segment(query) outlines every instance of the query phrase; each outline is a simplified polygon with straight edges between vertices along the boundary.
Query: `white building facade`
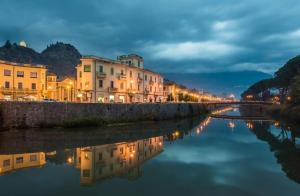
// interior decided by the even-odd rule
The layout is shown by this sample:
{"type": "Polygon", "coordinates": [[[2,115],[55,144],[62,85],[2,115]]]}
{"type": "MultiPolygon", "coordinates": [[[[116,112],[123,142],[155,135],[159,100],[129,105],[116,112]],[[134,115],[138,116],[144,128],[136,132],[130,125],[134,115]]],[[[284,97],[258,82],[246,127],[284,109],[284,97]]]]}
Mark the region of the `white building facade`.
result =
{"type": "Polygon", "coordinates": [[[154,102],[163,102],[163,77],[159,74],[144,68],[144,63],[143,58],[137,55],[124,55],[118,57],[117,60],[112,60],[100,57],[92,56],[83,56],[81,59],[81,63],[76,67],[77,71],[77,101],[81,102],[96,103],[131,103],[154,102]]]}

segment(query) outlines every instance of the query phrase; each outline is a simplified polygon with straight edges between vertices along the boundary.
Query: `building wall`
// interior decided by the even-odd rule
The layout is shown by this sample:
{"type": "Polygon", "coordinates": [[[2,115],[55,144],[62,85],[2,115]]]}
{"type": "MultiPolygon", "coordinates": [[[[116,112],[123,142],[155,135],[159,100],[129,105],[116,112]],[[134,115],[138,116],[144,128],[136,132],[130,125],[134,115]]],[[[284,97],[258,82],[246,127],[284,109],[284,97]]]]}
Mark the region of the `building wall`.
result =
{"type": "Polygon", "coordinates": [[[59,81],[57,80],[57,76],[53,75],[49,75],[48,77],[47,75],[47,98],[50,99],[63,102],[63,101],[68,102],[75,102],[76,100],[76,80],[68,77],[64,79],[59,81]]]}
{"type": "Polygon", "coordinates": [[[41,100],[44,98],[46,90],[46,71],[45,67],[41,66],[37,67],[37,66],[21,64],[17,64],[0,61],[0,99],[17,100],[22,100],[26,99],[35,100],[41,100]],[[24,72],[24,77],[18,77],[17,74],[19,72],[24,72]],[[4,74],[5,70],[10,70],[10,76],[7,76],[4,74]],[[7,89],[5,83],[8,82],[9,86],[7,89]],[[33,89],[32,86],[34,84],[36,85],[36,89],[33,89]],[[36,73],[36,77],[32,75],[36,73]]]}
{"type": "Polygon", "coordinates": [[[88,58],[83,58],[80,65],[77,66],[77,81],[78,97],[81,102],[90,102],[94,103],[99,102],[107,103],[112,102],[122,103],[141,102],[163,102],[163,80],[162,76],[156,73],[133,66],[131,66],[117,62],[112,62],[98,59],[88,58]],[[85,66],[91,66],[90,71],[85,71],[85,66]],[[102,81],[102,86],[100,86],[100,81],[102,81]],[[102,67],[102,72],[100,71],[100,67],[102,67]],[[113,86],[110,84],[113,83],[113,86]]]}

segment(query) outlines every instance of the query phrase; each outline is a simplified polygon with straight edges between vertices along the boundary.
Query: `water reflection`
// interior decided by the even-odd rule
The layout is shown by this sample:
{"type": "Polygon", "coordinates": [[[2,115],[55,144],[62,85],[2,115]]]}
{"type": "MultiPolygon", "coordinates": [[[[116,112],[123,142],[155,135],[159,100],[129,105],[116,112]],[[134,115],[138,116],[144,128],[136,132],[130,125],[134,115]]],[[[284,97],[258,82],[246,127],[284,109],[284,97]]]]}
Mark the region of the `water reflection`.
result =
{"type": "Polygon", "coordinates": [[[16,171],[27,168],[38,167],[42,167],[46,164],[45,157],[45,153],[43,152],[37,152],[35,153],[30,153],[16,154],[0,155],[0,174],[6,174],[10,172],[16,171]]]}
{"type": "Polygon", "coordinates": [[[253,122],[250,121],[246,122],[248,127],[257,137],[259,139],[268,143],[270,147],[270,151],[274,153],[278,163],[281,165],[282,171],[284,171],[288,177],[298,183],[300,183],[300,145],[296,143],[299,140],[300,136],[299,132],[297,133],[296,129],[293,129],[289,126],[280,126],[280,122],[268,122],[264,121],[258,122],[253,122]]]}
{"type": "Polygon", "coordinates": [[[136,179],[142,175],[142,171],[140,167],[146,161],[151,159],[159,154],[163,151],[163,137],[161,136],[129,142],[122,142],[118,143],[85,147],[81,147],[73,149],[68,149],[61,151],[43,152],[16,154],[0,155],[0,174],[6,174],[10,172],[33,167],[42,167],[46,164],[46,160],[53,163],[59,164],[66,163],[80,170],[80,183],[84,185],[90,184],[96,181],[100,181],[109,178],[118,176],[132,180],[136,179]]]}

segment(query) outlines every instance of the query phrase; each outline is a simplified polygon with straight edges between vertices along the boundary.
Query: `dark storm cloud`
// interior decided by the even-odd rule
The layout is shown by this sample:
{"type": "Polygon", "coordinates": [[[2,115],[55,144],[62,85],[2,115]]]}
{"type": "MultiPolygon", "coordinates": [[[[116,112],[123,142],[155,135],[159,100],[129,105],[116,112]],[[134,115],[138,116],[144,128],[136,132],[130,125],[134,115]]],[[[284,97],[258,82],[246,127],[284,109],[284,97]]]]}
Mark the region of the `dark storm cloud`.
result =
{"type": "Polygon", "coordinates": [[[117,55],[124,53],[137,53],[144,56],[148,67],[163,72],[205,72],[231,70],[257,70],[271,73],[279,67],[289,58],[300,53],[300,5],[297,0],[246,0],[242,1],[230,0],[219,1],[215,0],[154,0],[150,1],[134,0],[127,1],[121,0],[108,1],[100,0],[91,0],[87,1],[79,0],[54,0],[50,1],[42,0],[31,1],[9,0],[0,0],[1,7],[0,18],[0,41],[3,42],[8,39],[13,41],[26,40],[30,46],[39,50],[44,49],[47,44],[58,41],[68,42],[75,45],[83,54],[94,54],[113,58],[117,55]]]}

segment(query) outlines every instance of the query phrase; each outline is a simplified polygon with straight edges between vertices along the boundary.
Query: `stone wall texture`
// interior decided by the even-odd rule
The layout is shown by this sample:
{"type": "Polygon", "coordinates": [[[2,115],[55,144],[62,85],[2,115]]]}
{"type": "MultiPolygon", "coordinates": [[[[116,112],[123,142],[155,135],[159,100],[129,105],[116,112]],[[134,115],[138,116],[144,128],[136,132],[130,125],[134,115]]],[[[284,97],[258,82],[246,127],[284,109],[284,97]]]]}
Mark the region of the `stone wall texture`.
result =
{"type": "Polygon", "coordinates": [[[215,108],[215,105],[207,105],[199,103],[173,103],[151,104],[98,104],[76,103],[59,103],[55,102],[51,103],[39,102],[0,102],[0,128],[4,129],[38,127],[63,126],[66,122],[78,121],[86,119],[90,119],[108,122],[109,123],[118,123],[140,121],[165,120],[168,119],[180,118],[202,114],[207,111],[215,108]]]}

